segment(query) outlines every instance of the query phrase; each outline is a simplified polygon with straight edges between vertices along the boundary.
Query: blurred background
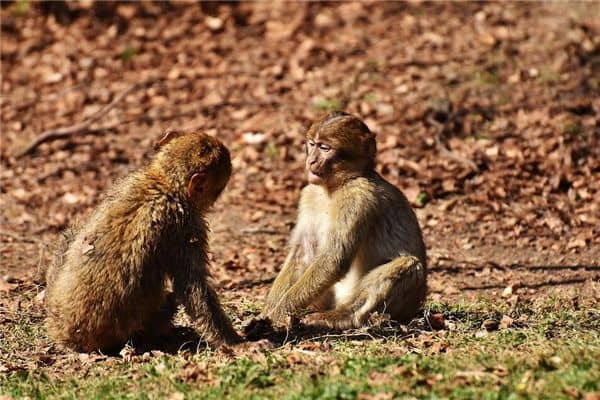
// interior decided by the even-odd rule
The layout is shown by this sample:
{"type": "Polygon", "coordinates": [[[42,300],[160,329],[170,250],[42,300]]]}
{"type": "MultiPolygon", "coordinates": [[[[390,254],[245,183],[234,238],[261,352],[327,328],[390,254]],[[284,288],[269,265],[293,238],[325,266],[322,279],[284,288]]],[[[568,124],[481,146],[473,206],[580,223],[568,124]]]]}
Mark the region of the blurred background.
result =
{"type": "Polygon", "coordinates": [[[215,273],[221,287],[250,288],[253,294],[262,293],[280,266],[303,180],[303,135],[310,123],[324,112],[342,108],[364,119],[378,137],[378,172],[402,189],[416,208],[428,246],[432,275],[431,290],[434,300],[464,290],[498,290],[516,283],[526,292],[564,284],[582,284],[597,276],[593,269],[552,267],[597,265],[600,255],[600,127],[600,3],[410,3],[382,2],[315,3],[67,2],[2,1],[0,201],[2,284],[6,289],[39,282],[60,231],[89,211],[115,179],[144,163],[153,154],[152,144],[165,129],[198,129],[221,138],[233,151],[234,175],[212,218],[215,273]]]}
{"type": "Polygon", "coordinates": [[[0,398],[227,398],[325,399],[460,398],[546,398],[599,399],[600,259],[600,2],[274,2],[240,3],[72,1],[38,2],[21,0],[0,2],[0,398]],[[63,229],[87,215],[115,180],[150,160],[153,144],[167,129],[200,130],[219,137],[230,148],[234,167],[232,179],[210,216],[212,272],[220,298],[239,332],[261,310],[263,297],[283,262],[301,188],[305,185],[303,136],[311,121],[334,109],[344,109],[362,118],[378,136],[378,171],[407,195],[423,228],[429,259],[429,297],[423,312],[407,326],[394,325],[379,315],[363,330],[305,338],[286,331],[280,342],[246,342],[239,348],[210,352],[200,343],[176,336],[149,352],[127,346],[116,357],[68,352],[51,343],[44,328],[43,275],[63,229]]]}

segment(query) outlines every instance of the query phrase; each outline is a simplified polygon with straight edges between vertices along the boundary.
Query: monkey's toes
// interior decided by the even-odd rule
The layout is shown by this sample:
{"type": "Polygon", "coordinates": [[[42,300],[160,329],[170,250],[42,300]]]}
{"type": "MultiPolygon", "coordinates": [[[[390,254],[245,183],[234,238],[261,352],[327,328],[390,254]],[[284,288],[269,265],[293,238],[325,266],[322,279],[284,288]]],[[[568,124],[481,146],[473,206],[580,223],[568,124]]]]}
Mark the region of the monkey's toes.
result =
{"type": "Polygon", "coordinates": [[[301,321],[303,325],[318,329],[332,329],[336,327],[335,322],[330,314],[326,313],[319,312],[315,312],[304,317],[301,321]]]}

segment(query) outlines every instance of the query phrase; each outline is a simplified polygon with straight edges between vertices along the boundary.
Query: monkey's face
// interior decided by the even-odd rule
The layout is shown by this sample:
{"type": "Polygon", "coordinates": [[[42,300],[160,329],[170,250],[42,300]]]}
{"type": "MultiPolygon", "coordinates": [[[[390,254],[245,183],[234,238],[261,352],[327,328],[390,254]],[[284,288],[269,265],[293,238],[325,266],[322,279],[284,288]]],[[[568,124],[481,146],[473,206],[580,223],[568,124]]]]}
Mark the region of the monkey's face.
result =
{"type": "Polygon", "coordinates": [[[313,124],[307,133],[306,150],[306,170],[309,183],[323,185],[331,189],[336,187],[347,179],[361,175],[374,167],[376,147],[374,136],[361,120],[344,112],[333,112],[313,124]]]}
{"type": "Polygon", "coordinates": [[[336,157],[336,150],[328,143],[314,140],[310,138],[306,140],[306,152],[307,156],[306,161],[306,167],[308,182],[312,184],[324,184],[330,176],[331,176],[336,157]]]}

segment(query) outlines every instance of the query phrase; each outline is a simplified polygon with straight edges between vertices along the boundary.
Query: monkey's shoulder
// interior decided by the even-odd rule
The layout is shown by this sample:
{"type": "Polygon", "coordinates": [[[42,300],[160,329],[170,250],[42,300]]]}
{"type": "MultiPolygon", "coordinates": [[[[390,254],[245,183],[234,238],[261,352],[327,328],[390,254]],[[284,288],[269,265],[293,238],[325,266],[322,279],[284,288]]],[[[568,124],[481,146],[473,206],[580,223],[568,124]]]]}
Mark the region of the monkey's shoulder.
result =
{"type": "Polygon", "coordinates": [[[376,181],[377,194],[380,198],[384,198],[396,203],[401,203],[404,205],[409,205],[408,201],[403,193],[399,188],[382,177],[378,175],[376,181]]]}
{"type": "Polygon", "coordinates": [[[148,224],[166,226],[173,224],[180,224],[191,217],[189,206],[186,201],[179,199],[177,195],[165,189],[161,182],[150,176],[145,168],[130,174],[119,181],[108,191],[105,198],[95,211],[96,219],[110,225],[127,223],[144,225],[148,224]]]}
{"type": "Polygon", "coordinates": [[[351,211],[360,209],[361,213],[372,218],[378,215],[392,215],[396,213],[406,214],[410,214],[411,207],[408,201],[399,188],[389,182],[379,175],[374,173],[374,174],[358,178],[346,184],[343,191],[340,193],[341,201],[336,202],[342,208],[347,208],[351,211]]]}

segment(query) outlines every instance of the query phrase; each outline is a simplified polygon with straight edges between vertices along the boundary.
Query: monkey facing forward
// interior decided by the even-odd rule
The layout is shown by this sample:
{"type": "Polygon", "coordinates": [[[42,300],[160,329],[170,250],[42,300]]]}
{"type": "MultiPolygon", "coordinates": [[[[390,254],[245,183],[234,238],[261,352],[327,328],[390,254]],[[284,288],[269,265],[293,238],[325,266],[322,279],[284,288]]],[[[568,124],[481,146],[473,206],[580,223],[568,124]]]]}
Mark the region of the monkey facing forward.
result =
{"type": "Polygon", "coordinates": [[[228,149],[217,139],[201,133],[184,134],[169,132],[157,144],[158,152],[148,166],[126,177],[111,190],[106,198],[83,224],[71,230],[62,249],[47,272],[47,286],[48,332],[58,342],[80,351],[108,350],[116,349],[134,336],[155,337],[169,332],[177,305],[183,304],[186,311],[196,322],[199,333],[212,346],[237,343],[240,339],[220,305],[217,295],[208,282],[208,226],[204,216],[226,185],[232,171],[228,149]]]}
{"type": "Polygon", "coordinates": [[[417,218],[404,195],[375,171],[376,142],[374,135],[360,119],[344,112],[337,111],[327,115],[313,124],[306,134],[306,168],[309,184],[302,190],[297,223],[291,235],[289,254],[267,297],[262,316],[280,324],[289,316],[294,317],[301,315],[308,306],[314,312],[304,318],[303,322],[309,325],[337,329],[346,329],[363,325],[374,310],[389,313],[392,319],[402,321],[410,320],[423,304],[427,288],[426,252],[417,218]]]}

